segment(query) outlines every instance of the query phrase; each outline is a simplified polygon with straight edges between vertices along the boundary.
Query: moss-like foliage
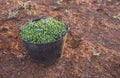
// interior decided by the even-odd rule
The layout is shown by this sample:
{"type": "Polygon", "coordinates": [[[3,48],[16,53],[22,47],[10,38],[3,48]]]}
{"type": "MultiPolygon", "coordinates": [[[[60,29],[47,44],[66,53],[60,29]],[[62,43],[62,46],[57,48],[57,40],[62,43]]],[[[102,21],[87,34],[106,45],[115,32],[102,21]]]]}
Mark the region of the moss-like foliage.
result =
{"type": "Polygon", "coordinates": [[[22,38],[23,39],[29,42],[34,43],[48,43],[56,40],[63,36],[66,32],[67,31],[67,27],[66,24],[65,24],[61,21],[59,21],[53,18],[47,18],[43,19],[40,19],[42,20],[32,22],[27,24],[26,26],[22,26],[20,29],[20,35],[22,38]]]}

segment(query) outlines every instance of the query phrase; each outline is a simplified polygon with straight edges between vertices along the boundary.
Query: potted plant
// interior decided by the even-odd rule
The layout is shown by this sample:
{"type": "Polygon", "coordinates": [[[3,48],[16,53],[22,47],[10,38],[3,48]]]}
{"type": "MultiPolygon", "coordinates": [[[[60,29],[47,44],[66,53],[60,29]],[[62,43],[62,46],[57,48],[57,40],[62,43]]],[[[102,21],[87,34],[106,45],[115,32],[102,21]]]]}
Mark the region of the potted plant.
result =
{"type": "Polygon", "coordinates": [[[28,53],[33,60],[34,58],[34,61],[41,63],[39,64],[47,65],[51,65],[55,63],[58,59],[59,58],[60,58],[62,52],[63,46],[65,39],[66,34],[68,30],[68,28],[66,24],[59,20],[49,17],[50,18],[45,18],[37,19],[33,20],[31,23],[29,23],[25,26],[20,27],[20,33],[19,33],[25,47],[28,53]]]}

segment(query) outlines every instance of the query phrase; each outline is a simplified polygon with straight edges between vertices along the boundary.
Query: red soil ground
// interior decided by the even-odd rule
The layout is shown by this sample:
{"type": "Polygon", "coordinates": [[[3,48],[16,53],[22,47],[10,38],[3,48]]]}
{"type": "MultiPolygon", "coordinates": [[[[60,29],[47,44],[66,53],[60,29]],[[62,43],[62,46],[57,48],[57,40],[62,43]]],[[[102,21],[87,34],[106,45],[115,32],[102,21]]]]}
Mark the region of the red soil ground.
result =
{"type": "Polygon", "coordinates": [[[62,0],[31,0],[31,2],[26,0],[0,0],[0,78],[120,78],[120,1],[118,0],[62,0]],[[19,27],[24,25],[25,24],[30,20],[37,18],[43,17],[47,17],[48,16],[55,17],[60,19],[66,22],[71,30],[68,33],[67,39],[63,53],[63,54],[60,59],[57,63],[51,66],[47,67],[43,67],[37,64],[32,62],[29,56],[27,56],[26,52],[20,39],[18,33],[19,35],[19,27]]]}

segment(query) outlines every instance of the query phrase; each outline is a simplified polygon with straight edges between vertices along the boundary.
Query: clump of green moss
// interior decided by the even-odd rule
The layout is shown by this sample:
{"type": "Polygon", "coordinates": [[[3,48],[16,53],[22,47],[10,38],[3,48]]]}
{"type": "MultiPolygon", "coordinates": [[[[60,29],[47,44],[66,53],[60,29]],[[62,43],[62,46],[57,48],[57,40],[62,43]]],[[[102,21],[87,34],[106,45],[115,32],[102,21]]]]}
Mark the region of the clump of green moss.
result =
{"type": "Polygon", "coordinates": [[[20,35],[22,38],[23,39],[29,42],[34,43],[48,43],[56,40],[63,36],[64,36],[65,32],[66,34],[67,28],[66,24],[61,21],[57,20],[53,18],[46,18],[44,19],[40,19],[42,20],[32,22],[27,24],[26,26],[22,26],[20,29],[20,35]]]}

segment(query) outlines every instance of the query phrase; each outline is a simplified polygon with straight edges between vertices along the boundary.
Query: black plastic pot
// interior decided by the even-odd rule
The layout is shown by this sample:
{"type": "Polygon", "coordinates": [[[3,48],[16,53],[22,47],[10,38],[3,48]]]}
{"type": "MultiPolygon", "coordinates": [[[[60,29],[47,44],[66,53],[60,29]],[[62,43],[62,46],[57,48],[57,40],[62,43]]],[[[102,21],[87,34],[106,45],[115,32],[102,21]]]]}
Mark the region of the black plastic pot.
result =
{"type": "MultiPolygon", "coordinates": [[[[62,53],[62,50],[64,46],[63,46],[65,39],[65,38],[67,31],[66,32],[64,35],[64,36],[53,42],[48,43],[40,44],[31,43],[22,39],[24,45],[28,53],[33,60],[34,61],[40,64],[42,64],[46,66],[54,64],[60,57],[62,53]]],[[[41,19],[35,19],[37,20],[33,20],[33,21],[37,21],[41,19]]]]}

